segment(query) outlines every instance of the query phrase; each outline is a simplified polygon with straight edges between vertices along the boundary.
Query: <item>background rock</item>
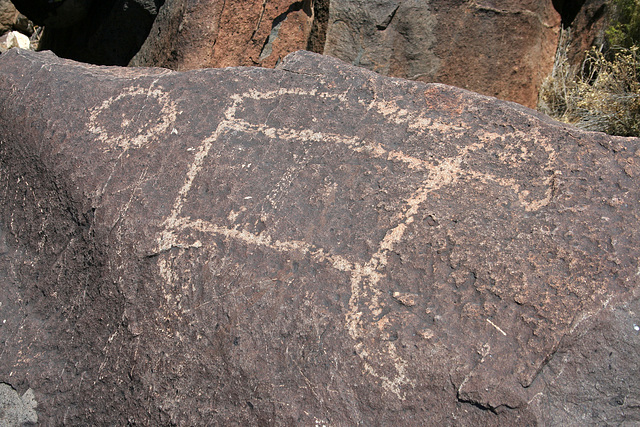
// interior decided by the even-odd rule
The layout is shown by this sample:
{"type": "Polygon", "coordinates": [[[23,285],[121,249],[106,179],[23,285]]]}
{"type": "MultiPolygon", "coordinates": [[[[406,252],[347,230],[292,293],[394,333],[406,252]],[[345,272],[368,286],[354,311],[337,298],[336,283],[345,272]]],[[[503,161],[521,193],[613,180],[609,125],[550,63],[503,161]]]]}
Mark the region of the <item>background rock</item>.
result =
{"type": "Polygon", "coordinates": [[[0,0],[0,35],[12,29],[14,24],[18,20],[19,13],[10,0],[0,0]]]}
{"type": "Polygon", "coordinates": [[[539,87],[552,68],[560,22],[560,17],[550,1],[476,1],[454,2],[439,0],[427,2],[416,0],[393,1],[331,0],[324,53],[383,74],[428,82],[441,82],[535,107],[539,87]]]}
{"type": "Polygon", "coordinates": [[[33,393],[31,389],[27,390],[22,397],[10,386],[0,382],[0,424],[5,427],[20,427],[37,423],[38,419],[35,409],[38,405],[33,398],[33,393]]]}
{"type": "Polygon", "coordinates": [[[289,1],[269,2],[258,0],[243,4],[213,1],[186,3],[175,0],[167,2],[148,39],[131,64],[184,69],[246,65],[273,66],[287,53],[304,48],[336,57],[347,62],[387,75],[431,82],[436,81],[450,84],[531,106],[535,105],[540,84],[552,69],[560,22],[560,17],[550,1],[509,2],[497,6],[490,2],[464,2],[456,4],[442,0],[433,1],[347,0],[293,2],[289,1]]]}
{"type": "Polygon", "coordinates": [[[160,66],[178,70],[211,67],[219,67],[249,65],[258,65],[272,67],[287,54],[293,51],[306,48],[311,33],[313,21],[313,9],[311,0],[296,1],[288,0],[267,1],[255,0],[240,2],[224,2],[213,0],[204,0],[193,2],[186,2],[182,0],[168,0],[160,13],[148,38],[140,51],[130,63],[136,66],[160,66]]]}
{"type": "Polygon", "coordinates": [[[0,36],[12,30],[15,30],[29,37],[33,35],[34,31],[34,25],[28,18],[19,12],[9,0],[0,0],[0,36]]]}
{"type": "Polygon", "coordinates": [[[47,424],[256,425],[345,425],[440,424],[473,425],[598,424],[635,422],[638,418],[640,333],[638,278],[640,141],[577,131],[520,106],[447,86],[387,78],[325,57],[303,52],[288,56],[276,70],[241,68],[176,73],[157,69],[97,68],[61,60],[50,54],[11,50],[0,57],[0,226],[7,250],[0,257],[2,311],[0,379],[17,390],[33,389],[40,422],[47,424]]]}
{"type": "MultiPolygon", "coordinates": [[[[288,53],[302,49],[333,56],[345,61],[386,75],[428,82],[441,82],[534,107],[542,81],[552,71],[561,23],[572,31],[569,59],[572,64],[579,64],[586,49],[601,35],[606,19],[606,0],[568,1],[558,0],[496,1],[492,0],[452,2],[448,0],[423,1],[419,0],[255,0],[240,2],[213,0],[111,0],[100,2],[85,0],[65,0],[66,11],[84,11],[87,16],[83,21],[67,28],[47,29],[40,49],[49,49],[61,56],[90,63],[164,67],[176,70],[251,65],[273,67],[288,53]]],[[[56,5],[32,10],[35,21],[44,21],[45,12],[56,5]]],[[[18,0],[18,4],[39,4],[33,1],[18,0]]]]}
{"type": "Polygon", "coordinates": [[[569,42],[567,50],[567,61],[576,69],[581,67],[585,57],[585,52],[589,50],[592,46],[602,46],[605,42],[605,34],[606,27],[610,18],[610,8],[606,0],[585,0],[573,19],[567,27],[570,29],[569,42]]]}
{"type": "Polygon", "coordinates": [[[29,37],[19,32],[15,31],[11,31],[1,38],[0,52],[4,52],[5,50],[13,48],[30,49],[31,45],[29,37]]]}

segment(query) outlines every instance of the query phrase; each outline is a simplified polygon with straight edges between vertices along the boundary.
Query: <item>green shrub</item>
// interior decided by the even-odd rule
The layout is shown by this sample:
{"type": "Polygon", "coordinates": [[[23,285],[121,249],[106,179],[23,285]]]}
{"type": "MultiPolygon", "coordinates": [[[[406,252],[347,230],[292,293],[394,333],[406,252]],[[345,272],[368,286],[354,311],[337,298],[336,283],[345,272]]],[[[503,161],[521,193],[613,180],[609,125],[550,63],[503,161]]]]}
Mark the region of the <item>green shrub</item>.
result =
{"type": "Polygon", "coordinates": [[[611,48],[630,48],[636,45],[640,44],[640,0],[613,0],[611,6],[613,6],[612,21],[606,31],[607,40],[611,48]]]}

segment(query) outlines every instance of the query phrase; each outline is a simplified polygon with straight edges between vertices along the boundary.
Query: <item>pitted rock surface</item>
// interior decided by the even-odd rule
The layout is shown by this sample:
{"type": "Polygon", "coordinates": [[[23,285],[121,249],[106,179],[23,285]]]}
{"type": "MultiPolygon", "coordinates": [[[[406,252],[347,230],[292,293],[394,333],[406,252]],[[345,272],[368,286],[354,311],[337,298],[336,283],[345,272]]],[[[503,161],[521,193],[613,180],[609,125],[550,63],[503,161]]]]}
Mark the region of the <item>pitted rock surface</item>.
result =
{"type": "Polygon", "coordinates": [[[0,256],[4,316],[9,320],[0,329],[4,355],[0,360],[0,380],[34,392],[40,421],[78,423],[326,425],[526,425],[635,422],[640,418],[640,331],[638,279],[640,141],[575,130],[520,106],[451,87],[388,78],[304,51],[289,55],[277,69],[239,68],[185,72],[96,67],[61,60],[50,54],[13,50],[0,57],[1,227],[6,249],[0,256]]]}

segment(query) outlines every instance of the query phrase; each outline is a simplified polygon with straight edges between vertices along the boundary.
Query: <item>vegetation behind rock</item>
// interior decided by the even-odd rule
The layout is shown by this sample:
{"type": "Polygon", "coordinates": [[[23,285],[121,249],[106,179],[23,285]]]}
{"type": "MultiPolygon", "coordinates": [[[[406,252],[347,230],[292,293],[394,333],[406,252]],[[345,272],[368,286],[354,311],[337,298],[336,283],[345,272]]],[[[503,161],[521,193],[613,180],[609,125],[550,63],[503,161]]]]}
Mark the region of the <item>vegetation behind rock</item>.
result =
{"type": "Polygon", "coordinates": [[[611,20],[606,32],[606,42],[601,46],[593,47],[587,54],[581,68],[573,70],[568,63],[566,51],[571,35],[571,29],[563,29],[553,71],[541,87],[538,105],[539,110],[561,121],[573,124],[587,130],[605,132],[612,135],[629,136],[640,136],[640,90],[638,49],[640,45],[640,0],[613,0],[611,4],[611,20]]]}

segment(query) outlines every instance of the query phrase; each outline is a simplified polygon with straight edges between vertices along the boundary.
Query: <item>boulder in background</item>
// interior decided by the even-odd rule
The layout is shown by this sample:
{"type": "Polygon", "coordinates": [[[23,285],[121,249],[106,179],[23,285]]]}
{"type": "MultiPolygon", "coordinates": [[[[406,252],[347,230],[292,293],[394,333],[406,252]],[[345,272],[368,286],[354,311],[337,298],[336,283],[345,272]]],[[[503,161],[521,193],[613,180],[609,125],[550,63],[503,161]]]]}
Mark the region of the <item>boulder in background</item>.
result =
{"type": "Polygon", "coordinates": [[[240,2],[225,2],[214,0],[202,0],[194,2],[186,2],[179,0],[168,0],[161,10],[145,43],[129,65],[138,66],[158,66],[179,70],[214,67],[254,65],[273,67],[290,52],[306,48],[311,34],[314,20],[314,9],[312,0],[297,1],[287,0],[268,1],[256,0],[240,2]]]}
{"type": "Polygon", "coordinates": [[[307,48],[386,75],[430,82],[442,82],[531,106],[535,105],[540,84],[551,71],[561,18],[550,1],[510,2],[497,6],[490,2],[465,2],[457,4],[442,0],[427,2],[412,0],[397,1],[327,0],[296,2],[289,1],[269,2],[258,0],[243,4],[207,0],[189,3],[173,0],[166,3],[144,45],[130,65],[167,67],[177,70],[245,65],[274,66],[284,55],[295,50],[307,48]]]}
{"type": "Polygon", "coordinates": [[[18,19],[20,13],[11,2],[10,0],[0,0],[0,35],[7,32],[11,30],[18,19]]]}

